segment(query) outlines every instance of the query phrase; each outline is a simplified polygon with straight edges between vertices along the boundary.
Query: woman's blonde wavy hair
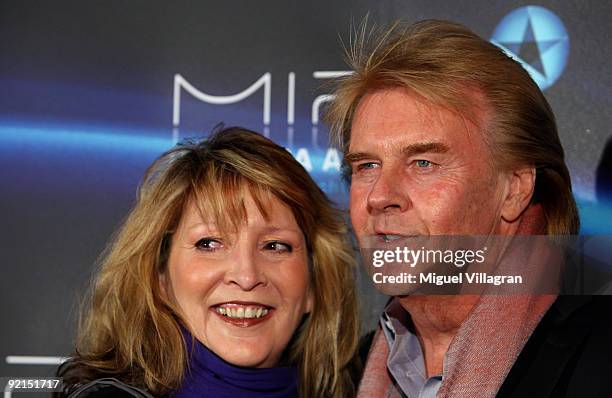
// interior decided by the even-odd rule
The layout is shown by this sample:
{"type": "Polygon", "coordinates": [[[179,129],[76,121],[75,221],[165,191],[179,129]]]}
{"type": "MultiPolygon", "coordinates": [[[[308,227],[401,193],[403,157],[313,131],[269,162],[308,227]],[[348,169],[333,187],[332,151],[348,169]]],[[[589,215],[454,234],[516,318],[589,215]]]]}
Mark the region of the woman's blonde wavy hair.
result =
{"type": "Polygon", "coordinates": [[[352,377],[359,334],[358,310],[354,285],[353,254],[342,217],[300,164],[286,150],[259,134],[240,128],[228,128],[214,133],[205,141],[179,144],[156,160],[147,170],[139,190],[137,202],[108,249],[91,289],[91,297],[84,310],[73,358],[60,368],[58,373],[69,388],[102,377],[114,377],[126,383],[146,389],[156,396],[168,393],[180,386],[188,362],[186,345],[180,329],[181,316],[160,292],[159,277],[165,270],[171,236],[181,217],[185,204],[193,198],[203,211],[213,215],[223,225],[234,227],[246,217],[241,192],[248,188],[260,209],[265,212],[267,194],[273,194],[290,208],[305,237],[309,249],[310,287],[314,299],[313,309],[296,332],[286,352],[286,359],[299,368],[301,397],[345,397],[354,395],[352,377]]]}

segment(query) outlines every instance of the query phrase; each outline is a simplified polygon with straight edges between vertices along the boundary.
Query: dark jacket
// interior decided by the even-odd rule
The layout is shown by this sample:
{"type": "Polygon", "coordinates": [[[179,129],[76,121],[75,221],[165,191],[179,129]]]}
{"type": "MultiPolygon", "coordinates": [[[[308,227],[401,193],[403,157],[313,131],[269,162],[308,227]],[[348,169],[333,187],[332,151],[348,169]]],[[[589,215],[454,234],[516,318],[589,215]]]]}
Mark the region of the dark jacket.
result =
{"type": "Polygon", "coordinates": [[[102,378],[86,384],[80,387],[69,395],[68,398],[135,398],[152,398],[152,395],[144,391],[128,385],[113,378],[102,378]]]}
{"type": "MultiPolygon", "coordinates": [[[[612,397],[612,376],[609,371],[612,367],[612,296],[561,296],[553,304],[543,318],[526,344],[498,393],[497,398],[597,398],[612,397]]],[[[78,398],[135,397],[149,397],[143,392],[132,388],[125,390],[126,385],[109,379],[101,379],[86,386],[77,394],[78,398]]],[[[371,343],[373,332],[363,337],[359,355],[364,359],[371,343]]]]}
{"type": "Polygon", "coordinates": [[[508,375],[497,396],[499,398],[545,398],[612,397],[612,362],[612,296],[560,296],[552,305],[528,341],[508,375]]]}

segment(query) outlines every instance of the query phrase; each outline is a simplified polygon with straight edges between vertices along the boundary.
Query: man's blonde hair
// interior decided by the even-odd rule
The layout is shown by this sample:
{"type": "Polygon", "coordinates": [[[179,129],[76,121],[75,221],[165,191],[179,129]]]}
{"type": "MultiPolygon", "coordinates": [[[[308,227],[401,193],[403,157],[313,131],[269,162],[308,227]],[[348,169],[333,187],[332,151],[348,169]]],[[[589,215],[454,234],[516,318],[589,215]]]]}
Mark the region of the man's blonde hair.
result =
{"type": "Polygon", "coordinates": [[[381,35],[366,35],[366,23],[347,52],[353,74],[339,79],[334,100],[325,116],[331,127],[331,137],[346,153],[351,134],[351,125],[357,106],[365,94],[384,88],[403,87],[432,104],[442,106],[469,118],[480,126],[490,149],[494,166],[508,171],[517,166],[533,166],[536,170],[536,182],[532,202],[541,204],[545,213],[548,235],[578,234],[579,218],[572,192],[570,175],[564,161],[564,152],[560,142],[553,112],[541,91],[520,64],[505,54],[502,50],[461,25],[445,21],[427,20],[405,28],[399,22],[381,35]],[[477,118],[479,109],[487,115],[485,123],[477,118]],[[475,90],[483,95],[484,102],[476,95],[468,95],[475,90]]]}

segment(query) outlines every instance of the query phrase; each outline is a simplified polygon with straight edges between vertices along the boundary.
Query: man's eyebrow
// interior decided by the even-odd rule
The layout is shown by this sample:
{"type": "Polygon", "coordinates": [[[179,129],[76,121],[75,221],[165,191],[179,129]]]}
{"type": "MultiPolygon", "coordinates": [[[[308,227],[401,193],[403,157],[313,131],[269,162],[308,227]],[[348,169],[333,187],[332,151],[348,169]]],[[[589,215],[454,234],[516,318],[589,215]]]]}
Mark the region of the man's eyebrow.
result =
{"type": "MultiPolygon", "coordinates": [[[[423,143],[417,143],[408,145],[402,148],[401,152],[403,155],[408,157],[424,153],[445,153],[449,151],[449,148],[446,144],[438,142],[425,142],[423,143]]],[[[343,156],[346,163],[351,163],[366,159],[373,159],[378,157],[374,155],[366,152],[350,152],[343,156]]]]}
{"type": "Polygon", "coordinates": [[[401,151],[404,156],[409,157],[420,154],[427,153],[445,153],[449,151],[449,147],[445,144],[438,142],[428,142],[426,143],[417,143],[406,146],[401,151]]]}
{"type": "Polygon", "coordinates": [[[344,158],[345,162],[350,163],[356,162],[365,159],[372,159],[377,157],[372,154],[363,152],[356,152],[350,153],[350,152],[343,156],[345,157],[344,158]]]}

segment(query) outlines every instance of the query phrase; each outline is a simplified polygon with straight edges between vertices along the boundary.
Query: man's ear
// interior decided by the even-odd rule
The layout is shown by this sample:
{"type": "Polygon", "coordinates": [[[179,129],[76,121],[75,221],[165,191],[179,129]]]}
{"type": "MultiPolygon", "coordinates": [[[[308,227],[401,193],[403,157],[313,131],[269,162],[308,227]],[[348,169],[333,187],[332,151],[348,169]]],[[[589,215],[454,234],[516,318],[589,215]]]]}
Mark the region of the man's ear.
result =
{"type": "Polygon", "coordinates": [[[501,211],[501,216],[504,221],[511,223],[517,220],[517,219],[528,206],[533,195],[536,179],[536,172],[535,167],[527,167],[511,171],[508,175],[507,187],[501,211]]]}

